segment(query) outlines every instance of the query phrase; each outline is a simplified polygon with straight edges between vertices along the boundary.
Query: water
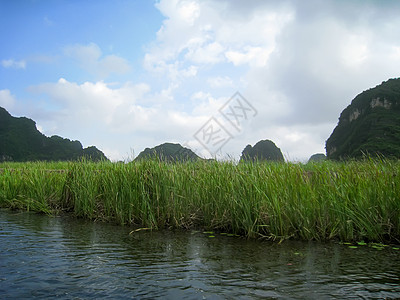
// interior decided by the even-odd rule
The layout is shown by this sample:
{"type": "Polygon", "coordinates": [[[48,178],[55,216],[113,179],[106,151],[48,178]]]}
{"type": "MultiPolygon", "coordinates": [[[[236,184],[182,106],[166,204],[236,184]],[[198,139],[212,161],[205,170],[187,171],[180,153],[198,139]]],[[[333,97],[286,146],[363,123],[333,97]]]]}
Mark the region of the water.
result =
{"type": "Polygon", "coordinates": [[[288,242],[281,244],[249,240],[215,234],[215,239],[202,232],[141,231],[130,234],[130,228],[97,223],[65,217],[50,217],[27,213],[12,213],[0,210],[0,299],[44,298],[75,299],[96,299],[101,298],[124,299],[243,299],[274,298],[289,299],[400,298],[400,250],[394,250],[390,246],[381,251],[365,246],[354,249],[336,243],[288,242]]]}

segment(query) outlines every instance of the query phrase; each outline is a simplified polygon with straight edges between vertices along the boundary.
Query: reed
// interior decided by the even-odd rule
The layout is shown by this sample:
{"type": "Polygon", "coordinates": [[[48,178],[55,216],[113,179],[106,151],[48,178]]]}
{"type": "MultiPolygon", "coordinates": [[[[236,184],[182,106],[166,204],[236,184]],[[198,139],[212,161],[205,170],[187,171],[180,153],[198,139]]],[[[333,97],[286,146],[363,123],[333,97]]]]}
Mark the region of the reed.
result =
{"type": "Polygon", "coordinates": [[[66,163],[16,163],[0,164],[0,206],[46,212],[72,211],[76,216],[156,229],[165,228],[200,228],[230,232],[250,237],[261,237],[280,240],[290,238],[309,240],[339,239],[343,241],[400,241],[400,182],[399,177],[400,163],[396,161],[371,159],[362,161],[316,163],[307,165],[291,163],[261,163],[205,162],[169,163],[153,160],[125,164],[104,162],[94,163],[86,161],[66,163]]]}
{"type": "Polygon", "coordinates": [[[23,209],[29,211],[38,211],[50,214],[60,208],[60,201],[62,197],[63,188],[67,173],[65,171],[67,163],[55,163],[53,164],[40,162],[42,163],[4,163],[0,164],[0,207],[7,207],[13,209],[23,209]]]}

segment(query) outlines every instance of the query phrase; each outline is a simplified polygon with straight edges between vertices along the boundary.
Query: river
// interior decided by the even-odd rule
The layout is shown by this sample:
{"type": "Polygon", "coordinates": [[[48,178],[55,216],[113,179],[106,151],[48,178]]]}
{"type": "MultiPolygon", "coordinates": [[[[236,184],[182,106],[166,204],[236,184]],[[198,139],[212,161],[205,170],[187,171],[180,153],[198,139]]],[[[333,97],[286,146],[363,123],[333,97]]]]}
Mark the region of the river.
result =
{"type": "Polygon", "coordinates": [[[61,299],[97,299],[101,298],[124,299],[262,299],[268,298],[291,299],[400,298],[400,250],[389,245],[382,250],[366,246],[354,248],[334,242],[329,243],[289,241],[280,244],[266,241],[248,240],[243,238],[199,231],[139,231],[130,234],[132,228],[77,219],[68,216],[52,217],[30,213],[11,212],[0,209],[0,299],[56,298],[61,299]]]}

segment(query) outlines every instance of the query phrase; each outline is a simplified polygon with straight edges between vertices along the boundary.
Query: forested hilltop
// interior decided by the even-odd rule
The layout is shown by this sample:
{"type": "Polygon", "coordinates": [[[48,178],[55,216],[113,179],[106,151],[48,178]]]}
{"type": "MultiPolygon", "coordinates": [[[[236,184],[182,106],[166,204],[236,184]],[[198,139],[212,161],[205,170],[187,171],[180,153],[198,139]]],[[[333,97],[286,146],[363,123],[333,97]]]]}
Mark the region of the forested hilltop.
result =
{"type": "Polygon", "coordinates": [[[147,148],[141,152],[139,154],[135,159],[135,161],[146,159],[152,159],[156,158],[163,161],[173,162],[194,161],[202,159],[191,150],[180,145],[176,143],[165,143],[152,148],[147,148]]]}
{"type": "Polygon", "coordinates": [[[10,115],[4,108],[0,107],[0,161],[59,161],[76,160],[84,157],[93,161],[108,160],[104,153],[95,147],[91,147],[83,148],[79,141],[74,141],[54,135],[55,136],[47,137],[37,130],[35,122],[29,118],[23,117],[18,118],[10,115]]]}
{"type": "Polygon", "coordinates": [[[332,159],[360,158],[364,155],[369,155],[374,156],[378,155],[390,158],[400,158],[400,78],[389,80],[356,96],[349,106],[341,113],[338,124],[329,138],[326,142],[326,146],[327,158],[332,159]]]}
{"type": "Polygon", "coordinates": [[[243,151],[241,156],[240,161],[279,161],[283,162],[284,158],[280,149],[276,146],[274,142],[270,140],[262,140],[258,142],[252,147],[251,145],[247,145],[243,151]]]}

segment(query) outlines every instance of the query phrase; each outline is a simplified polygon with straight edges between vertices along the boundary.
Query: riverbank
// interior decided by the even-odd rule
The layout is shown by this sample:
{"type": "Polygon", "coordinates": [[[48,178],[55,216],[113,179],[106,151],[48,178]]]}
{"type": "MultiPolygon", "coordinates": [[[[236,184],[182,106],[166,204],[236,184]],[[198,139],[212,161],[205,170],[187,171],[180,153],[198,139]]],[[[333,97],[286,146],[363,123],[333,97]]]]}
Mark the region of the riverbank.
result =
{"type": "Polygon", "coordinates": [[[368,160],[360,162],[326,162],[306,165],[290,163],[254,163],[236,164],[229,162],[200,162],[171,164],[158,161],[143,161],[126,164],[105,162],[101,163],[80,162],[62,163],[0,163],[0,207],[49,213],[69,212],[78,217],[156,229],[165,228],[201,228],[238,234],[251,238],[319,240],[338,239],[342,241],[355,241],[400,242],[400,181],[398,176],[400,165],[398,161],[368,160]]]}

